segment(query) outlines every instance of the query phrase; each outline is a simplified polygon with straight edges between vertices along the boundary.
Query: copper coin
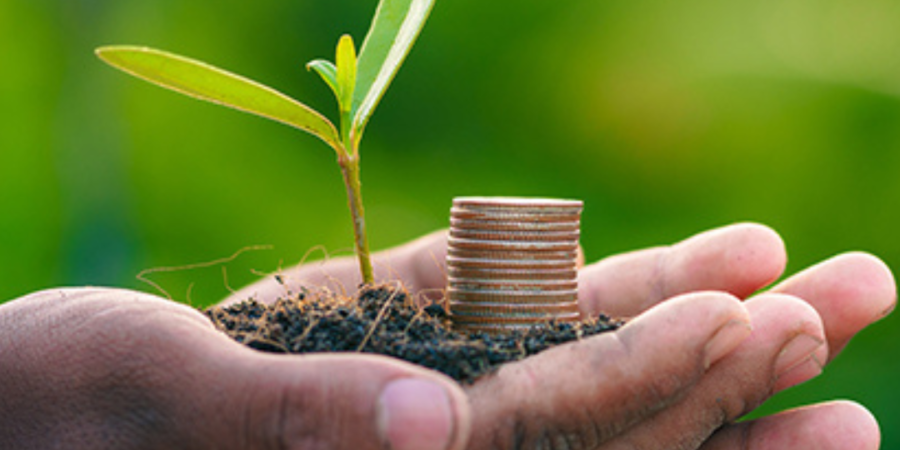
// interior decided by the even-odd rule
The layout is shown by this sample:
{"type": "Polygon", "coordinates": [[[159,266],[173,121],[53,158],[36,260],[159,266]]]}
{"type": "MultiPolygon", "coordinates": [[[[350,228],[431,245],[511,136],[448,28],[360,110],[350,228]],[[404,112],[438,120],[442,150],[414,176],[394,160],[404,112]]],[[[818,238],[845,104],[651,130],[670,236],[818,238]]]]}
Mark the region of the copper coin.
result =
{"type": "Polygon", "coordinates": [[[505,280],[572,280],[577,279],[577,270],[573,268],[564,268],[560,269],[550,268],[544,268],[536,270],[532,269],[512,268],[504,268],[462,267],[453,265],[447,267],[449,279],[471,279],[478,280],[482,279],[505,280]]]}
{"type": "Polygon", "coordinates": [[[529,251],[525,250],[513,251],[491,250],[478,250],[452,247],[448,247],[448,256],[459,257],[465,259],[508,260],[523,261],[548,260],[559,260],[570,261],[575,264],[577,256],[577,250],[561,251],[529,251]]]}
{"type": "Polygon", "coordinates": [[[492,230],[470,229],[454,227],[450,231],[450,238],[462,240],[491,241],[536,242],[578,242],[580,233],[577,231],[547,231],[543,230],[539,231],[512,231],[492,230]]]}
{"type": "MultiPolygon", "coordinates": [[[[542,321],[529,324],[459,324],[458,328],[472,334],[477,334],[479,333],[491,335],[520,331],[525,332],[537,326],[548,323],[550,321],[542,321]]],[[[553,319],[558,322],[575,322],[580,320],[580,316],[579,318],[553,319]]]]}
{"type": "Polygon", "coordinates": [[[578,221],[554,222],[526,222],[515,220],[485,220],[467,219],[451,217],[451,229],[493,231],[530,232],[573,232],[579,230],[579,226],[578,221]]]}
{"type": "Polygon", "coordinates": [[[455,323],[474,324],[532,324],[545,321],[554,320],[578,320],[581,313],[575,312],[555,315],[550,314],[534,315],[510,316],[498,317],[500,316],[467,316],[453,315],[452,317],[455,323]]]}
{"type": "Polygon", "coordinates": [[[566,251],[565,252],[577,251],[578,246],[578,242],[570,240],[564,241],[522,241],[510,239],[506,240],[487,240],[465,239],[450,237],[447,244],[452,248],[457,249],[466,249],[479,251],[502,252],[512,251],[537,252],[566,251]]]}
{"type": "Polygon", "coordinates": [[[535,211],[539,213],[549,213],[557,211],[566,211],[575,210],[580,211],[583,207],[583,202],[579,200],[551,199],[545,198],[501,197],[458,197],[453,200],[453,206],[459,208],[483,210],[496,211],[506,211],[513,210],[519,212],[530,212],[535,211]]]}
{"type": "Polygon", "coordinates": [[[542,291],[520,291],[498,290],[471,290],[455,288],[448,288],[448,294],[451,302],[494,303],[520,304],[525,303],[535,303],[564,302],[577,301],[578,297],[577,290],[544,292],[542,291]]]}
{"type": "Polygon", "coordinates": [[[548,223],[571,222],[580,220],[580,213],[571,212],[565,213],[543,214],[503,213],[498,213],[483,211],[459,210],[451,210],[451,216],[460,219],[464,219],[479,220],[489,222],[494,221],[507,222],[516,221],[526,223],[548,223]]]}
{"type": "Polygon", "coordinates": [[[471,304],[463,302],[450,303],[454,315],[465,316],[479,316],[514,317],[554,315],[565,315],[578,312],[578,307],[577,302],[524,305],[511,305],[499,303],[478,305],[471,304]]]}
{"type": "Polygon", "coordinates": [[[521,260],[507,259],[507,260],[476,258],[462,258],[451,255],[447,258],[447,266],[463,269],[507,269],[530,270],[572,270],[576,265],[569,259],[549,260],[521,260]]]}
{"type": "Polygon", "coordinates": [[[449,282],[449,286],[456,289],[473,291],[496,290],[515,292],[519,291],[540,292],[571,291],[577,290],[578,285],[577,280],[570,279],[564,280],[510,280],[476,279],[467,278],[463,279],[450,278],[449,282]]]}

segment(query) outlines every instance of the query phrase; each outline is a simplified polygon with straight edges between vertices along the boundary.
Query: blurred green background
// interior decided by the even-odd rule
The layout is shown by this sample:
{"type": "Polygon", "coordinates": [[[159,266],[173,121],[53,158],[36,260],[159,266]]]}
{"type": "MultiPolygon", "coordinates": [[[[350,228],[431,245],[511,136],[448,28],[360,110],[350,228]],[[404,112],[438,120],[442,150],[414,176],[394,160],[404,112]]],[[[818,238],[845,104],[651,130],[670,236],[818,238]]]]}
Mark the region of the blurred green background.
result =
{"type": "MultiPolygon", "coordinates": [[[[386,248],[447,225],[450,200],[457,195],[571,196],[586,201],[582,242],[590,259],[637,248],[671,243],[708,228],[749,220],[773,226],[788,242],[790,273],[840,252],[866,249],[900,269],[900,12],[897,0],[623,1],[576,0],[499,2],[439,0],[420,40],[370,124],[362,147],[364,193],[373,248],[386,248]]],[[[332,254],[348,254],[352,237],[343,188],[332,151],[313,138],[278,124],[184,98],[126,76],[98,62],[92,49],[103,44],[145,44],[196,57],[262,81],[335,116],[331,92],[302,65],[318,56],[331,58],[339,34],[349,32],[361,43],[377,1],[373,0],[275,0],[202,2],[193,0],[3,0],[0,13],[0,300],[57,285],[112,285],[152,290],[134,278],[141,269],[214,260],[253,244],[273,244],[272,250],[247,253],[228,265],[228,284],[237,287],[256,279],[252,271],[271,271],[298,261],[310,248],[322,245],[332,254]]],[[[868,406],[882,421],[885,448],[900,448],[900,395],[895,388],[900,366],[893,343],[900,337],[897,315],[862,333],[823,376],[768,403],[765,412],[831,398],[851,398],[868,406]]],[[[228,294],[220,266],[152,277],[180,300],[204,306],[228,294]]]]}

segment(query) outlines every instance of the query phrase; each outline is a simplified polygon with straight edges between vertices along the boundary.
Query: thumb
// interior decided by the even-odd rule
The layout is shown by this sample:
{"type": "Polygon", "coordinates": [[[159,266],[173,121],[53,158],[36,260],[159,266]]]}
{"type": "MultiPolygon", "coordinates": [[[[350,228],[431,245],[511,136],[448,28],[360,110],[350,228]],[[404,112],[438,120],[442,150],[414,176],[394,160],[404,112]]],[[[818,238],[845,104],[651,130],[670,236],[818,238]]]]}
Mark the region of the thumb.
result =
{"type": "Polygon", "coordinates": [[[362,354],[350,355],[330,354],[299,356],[269,355],[241,348],[228,371],[215,371],[221,388],[232,395],[210,404],[209,418],[228,414],[229,419],[208,421],[212,427],[209,431],[222,448],[236,448],[283,449],[319,448],[336,449],[448,450],[464,448],[468,437],[470,417],[468,399],[456,383],[440,374],[389,358],[362,354]]]}
{"type": "Polygon", "coordinates": [[[350,353],[295,356],[264,354],[237,343],[215,329],[209,320],[193,309],[144,294],[122,290],[80,289],[46,291],[0,306],[0,448],[50,448],[139,450],[159,449],[214,450],[380,449],[459,450],[466,446],[471,422],[468,400],[458,385],[443,375],[387,357],[350,353]]]}

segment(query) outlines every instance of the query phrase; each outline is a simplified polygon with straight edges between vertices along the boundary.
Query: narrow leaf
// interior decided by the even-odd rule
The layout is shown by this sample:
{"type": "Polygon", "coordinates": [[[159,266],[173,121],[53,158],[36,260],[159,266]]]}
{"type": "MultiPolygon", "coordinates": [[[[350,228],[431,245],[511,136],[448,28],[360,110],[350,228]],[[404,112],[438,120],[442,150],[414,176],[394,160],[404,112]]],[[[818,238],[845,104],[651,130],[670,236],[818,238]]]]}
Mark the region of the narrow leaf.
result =
{"type": "Polygon", "coordinates": [[[306,66],[308,70],[313,70],[321,76],[321,77],[331,89],[338,101],[340,101],[341,96],[340,86],[338,83],[337,75],[338,71],[334,64],[326,60],[319,59],[310,62],[306,66]]]}
{"type": "Polygon", "coordinates": [[[339,99],[340,109],[342,113],[351,111],[354,92],[357,74],[357,59],[356,52],[352,37],[348,35],[343,35],[339,42],[336,56],[338,85],[340,88],[340,95],[339,99]]]}
{"type": "Polygon", "coordinates": [[[434,0],[381,0],[371,27],[360,52],[358,74],[352,109],[354,135],[359,139],[370,117],[411,48],[419,34],[434,4],[434,0]]]}
{"type": "Polygon", "coordinates": [[[96,52],[99,57],[116,68],[153,83],[195,98],[222,105],[284,123],[315,135],[338,151],[342,149],[337,132],[333,124],[311,108],[273,89],[243,77],[192,59],[158,50],[142,47],[116,46],[99,48],[96,52]]]}

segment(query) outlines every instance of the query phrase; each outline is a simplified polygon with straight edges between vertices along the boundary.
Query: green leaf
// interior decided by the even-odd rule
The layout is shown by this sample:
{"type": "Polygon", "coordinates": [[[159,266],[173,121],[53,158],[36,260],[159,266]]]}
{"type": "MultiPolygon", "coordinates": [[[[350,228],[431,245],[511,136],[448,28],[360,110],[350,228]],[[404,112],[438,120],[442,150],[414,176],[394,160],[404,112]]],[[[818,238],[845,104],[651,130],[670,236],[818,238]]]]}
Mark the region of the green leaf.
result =
{"type": "Polygon", "coordinates": [[[284,123],[315,135],[339,152],[343,149],[337,131],[332,123],[311,108],[273,89],[243,77],[189,58],[145,47],[115,46],[98,48],[96,54],[112,66],[153,83],[195,98],[222,105],[284,123]]]}
{"type": "Polygon", "coordinates": [[[337,78],[338,70],[334,64],[327,60],[317,59],[307,64],[307,69],[316,71],[326,83],[330,87],[336,98],[340,103],[341,93],[337,78]]]}
{"type": "Polygon", "coordinates": [[[354,91],[356,82],[357,72],[357,59],[356,52],[352,37],[348,35],[343,35],[339,42],[336,55],[337,67],[337,80],[340,91],[339,102],[341,113],[347,113],[351,112],[354,91]]]}
{"type": "Polygon", "coordinates": [[[371,27],[360,52],[357,82],[353,100],[353,127],[355,139],[359,140],[372,113],[381,99],[419,34],[434,4],[434,0],[381,0],[371,27]]]}

